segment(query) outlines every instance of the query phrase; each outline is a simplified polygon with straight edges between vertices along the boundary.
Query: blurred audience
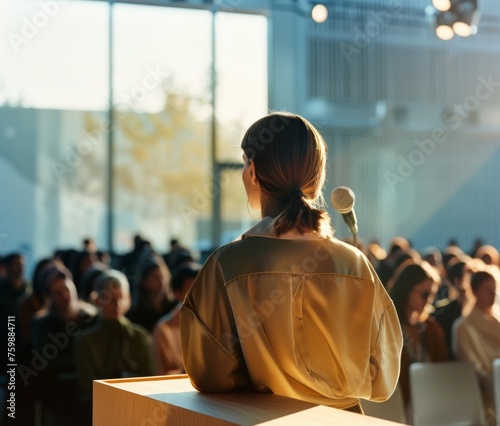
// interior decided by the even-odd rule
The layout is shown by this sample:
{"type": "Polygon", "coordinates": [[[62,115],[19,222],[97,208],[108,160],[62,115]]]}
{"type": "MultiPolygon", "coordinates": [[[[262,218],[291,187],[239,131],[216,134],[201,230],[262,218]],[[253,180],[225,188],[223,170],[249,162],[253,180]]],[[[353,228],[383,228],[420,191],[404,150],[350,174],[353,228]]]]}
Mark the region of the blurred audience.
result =
{"type": "MultiPolygon", "coordinates": [[[[19,407],[16,418],[23,425],[90,425],[91,383],[92,379],[184,373],[179,335],[179,309],[200,268],[187,248],[182,246],[177,238],[171,238],[169,251],[161,257],[149,242],[137,233],[132,251],[121,255],[101,251],[91,237],[84,239],[80,247],[58,250],[51,256],[39,260],[33,270],[31,285],[26,278],[24,255],[14,252],[0,257],[0,312],[3,317],[12,316],[16,318],[16,348],[20,363],[17,391],[19,407]],[[35,411],[35,401],[41,402],[41,410],[35,411]]],[[[401,362],[400,380],[405,400],[409,402],[409,365],[415,361],[432,362],[449,360],[451,355],[471,362],[480,377],[486,408],[491,410],[491,360],[500,356],[500,337],[499,290],[497,284],[499,254],[496,248],[477,238],[469,258],[454,240],[441,251],[430,245],[419,254],[405,237],[397,236],[392,239],[387,252],[375,239],[365,248],[360,241],[357,246],[366,253],[394,301],[405,339],[401,362]]],[[[6,376],[2,376],[0,383],[5,389],[6,376]]]]}

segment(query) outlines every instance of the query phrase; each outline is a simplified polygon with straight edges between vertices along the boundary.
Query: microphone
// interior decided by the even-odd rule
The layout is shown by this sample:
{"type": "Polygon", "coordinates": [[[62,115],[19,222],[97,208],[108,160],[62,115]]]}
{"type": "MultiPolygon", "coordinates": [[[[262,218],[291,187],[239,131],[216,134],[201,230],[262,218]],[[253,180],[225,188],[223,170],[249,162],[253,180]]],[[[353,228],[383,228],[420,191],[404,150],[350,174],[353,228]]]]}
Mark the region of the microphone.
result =
{"type": "Polygon", "coordinates": [[[341,186],[334,189],[331,194],[331,203],[334,209],[338,212],[342,214],[343,218],[354,238],[356,240],[358,229],[356,216],[354,210],[355,196],[353,191],[349,188],[345,186],[341,186]]]}

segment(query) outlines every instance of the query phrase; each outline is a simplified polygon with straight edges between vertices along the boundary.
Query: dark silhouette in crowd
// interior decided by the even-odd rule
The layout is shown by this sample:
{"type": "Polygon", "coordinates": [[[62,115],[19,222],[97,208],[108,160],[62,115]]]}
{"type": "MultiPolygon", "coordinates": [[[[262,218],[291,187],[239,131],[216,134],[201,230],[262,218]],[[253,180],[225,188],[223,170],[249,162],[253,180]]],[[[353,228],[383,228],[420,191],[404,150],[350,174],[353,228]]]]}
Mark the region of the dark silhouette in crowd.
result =
{"type": "Polygon", "coordinates": [[[30,290],[20,302],[18,311],[20,320],[19,323],[21,334],[21,343],[23,348],[31,349],[31,343],[32,339],[31,332],[31,324],[34,317],[46,312],[48,303],[43,285],[44,271],[49,267],[54,265],[53,259],[49,258],[44,258],[37,263],[34,270],[30,290]]]}
{"type": "Polygon", "coordinates": [[[470,257],[464,255],[452,259],[448,262],[447,269],[447,279],[450,285],[447,297],[434,302],[435,311],[431,314],[440,324],[444,332],[448,349],[452,358],[455,358],[452,343],[452,330],[454,322],[460,317],[470,311],[471,294],[470,289],[470,275],[473,268],[473,263],[470,257]]]}
{"type": "Polygon", "coordinates": [[[97,246],[93,238],[85,238],[83,241],[83,251],[85,251],[91,253],[96,253],[97,251],[97,246]]]}
{"type": "MultiPolygon", "coordinates": [[[[133,249],[129,252],[121,256],[121,264],[119,269],[126,275],[129,282],[133,285],[135,280],[135,276],[138,266],[139,261],[145,248],[148,246],[148,242],[142,238],[139,234],[136,234],[133,239],[133,249]]],[[[132,294],[134,294],[134,288],[132,288],[132,294]]]]}
{"type": "Polygon", "coordinates": [[[137,272],[135,277],[136,283],[132,294],[133,300],[132,308],[127,315],[131,321],[144,327],[152,334],[154,327],[159,319],[170,312],[177,303],[171,287],[171,276],[170,271],[161,257],[157,254],[150,250],[145,250],[139,262],[137,272]]]}
{"type": "Polygon", "coordinates": [[[77,253],[73,260],[73,264],[71,270],[73,276],[73,280],[79,294],[82,292],[81,285],[81,280],[86,271],[91,268],[94,263],[97,262],[97,257],[96,253],[84,250],[77,253]]]}
{"type": "Polygon", "coordinates": [[[176,238],[170,239],[170,249],[167,253],[163,255],[163,259],[168,267],[172,271],[179,265],[189,260],[193,261],[192,255],[189,250],[182,246],[176,238]]]}
{"type": "Polygon", "coordinates": [[[4,261],[6,269],[6,275],[0,280],[0,311],[3,315],[2,318],[6,318],[8,316],[15,316],[17,313],[17,306],[19,302],[26,294],[29,284],[25,276],[25,261],[24,256],[20,253],[11,253],[4,258],[4,261]]]}
{"type": "Polygon", "coordinates": [[[429,315],[429,310],[439,283],[440,278],[436,270],[424,260],[416,263],[411,259],[400,265],[389,282],[387,288],[396,308],[403,332],[404,345],[401,357],[401,368],[399,380],[407,409],[410,401],[409,369],[411,364],[415,362],[433,362],[446,361],[451,358],[445,342],[443,330],[437,321],[429,315]]]}

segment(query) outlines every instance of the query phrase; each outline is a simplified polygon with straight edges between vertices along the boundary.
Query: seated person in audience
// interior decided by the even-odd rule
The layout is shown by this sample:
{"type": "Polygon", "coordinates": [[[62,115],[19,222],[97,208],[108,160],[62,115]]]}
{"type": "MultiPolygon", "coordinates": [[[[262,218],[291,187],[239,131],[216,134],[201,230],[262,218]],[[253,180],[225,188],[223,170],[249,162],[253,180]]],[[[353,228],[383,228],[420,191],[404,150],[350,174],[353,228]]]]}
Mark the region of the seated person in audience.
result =
{"type": "Polygon", "coordinates": [[[25,383],[35,380],[40,391],[40,398],[45,419],[50,424],[64,425],[71,424],[82,408],[79,404],[79,391],[73,349],[74,340],[82,330],[92,325],[97,311],[93,306],[78,299],[76,289],[69,271],[65,269],[60,265],[56,266],[52,265],[43,271],[43,286],[49,305],[47,313],[33,320],[32,325],[33,360],[27,365],[44,365],[40,372],[25,368],[20,375],[25,383]]]}
{"type": "Polygon", "coordinates": [[[179,303],[172,311],[160,319],[154,330],[153,337],[153,347],[156,364],[157,374],[161,375],[176,374],[184,373],[180,336],[179,313],[183,301],[186,295],[201,267],[198,263],[190,262],[186,262],[177,267],[173,272],[172,279],[172,285],[174,293],[179,303]]]}
{"type": "Polygon", "coordinates": [[[469,312],[471,308],[472,295],[470,289],[470,275],[473,264],[471,257],[464,255],[452,259],[448,262],[447,273],[447,279],[450,284],[448,295],[445,299],[434,302],[434,311],[432,315],[439,323],[443,329],[450,354],[454,358],[454,352],[452,349],[452,327],[454,322],[461,316],[469,312]]]}
{"type": "Polygon", "coordinates": [[[177,302],[171,288],[171,274],[166,264],[160,256],[151,251],[142,259],[139,268],[136,278],[137,283],[135,292],[132,295],[133,299],[132,308],[127,316],[131,321],[142,326],[152,333],[155,325],[161,317],[167,314],[176,306],[177,302]]]}
{"type": "Polygon", "coordinates": [[[34,317],[40,316],[46,313],[48,303],[43,286],[44,270],[54,265],[54,261],[49,258],[44,258],[39,261],[35,267],[33,275],[31,291],[21,301],[19,305],[20,326],[22,347],[26,349],[28,353],[32,345],[31,333],[32,321],[34,317]]]}
{"type": "Polygon", "coordinates": [[[82,292],[82,288],[81,282],[85,272],[89,270],[97,261],[97,257],[95,252],[90,252],[85,250],[77,253],[73,261],[72,273],[74,278],[74,282],[77,289],[79,296],[82,292]]]}
{"type": "Polygon", "coordinates": [[[82,332],[75,342],[76,363],[81,392],[84,399],[90,399],[92,394],[92,381],[98,379],[104,379],[137,376],[150,376],[154,374],[150,334],[142,327],[133,323],[124,316],[130,307],[130,296],[128,280],[124,274],[115,270],[109,270],[103,272],[98,281],[96,287],[99,310],[98,320],[94,326],[82,332]]]}
{"type": "Polygon", "coordinates": [[[492,363],[495,358],[500,358],[500,314],[495,303],[495,295],[497,283],[495,272],[483,270],[474,272],[471,277],[471,287],[475,300],[474,306],[468,315],[457,320],[454,326],[454,332],[453,336],[457,359],[469,362],[477,373],[481,386],[485,408],[489,416],[494,415],[494,406],[492,396],[492,363]]]}
{"type": "MultiPolygon", "coordinates": [[[[25,257],[20,253],[11,253],[4,258],[6,273],[4,277],[0,279],[0,310],[1,318],[6,318],[9,316],[18,316],[17,307],[19,303],[28,293],[28,282],[25,277],[25,257]]],[[[4,331],[2,331],[2,338],[5,333],[5,339],[2,339],[2,344],[7,343],[6,327],[4,327],[4,331]]]]}
{"type": "Polygon", "coordinates": [[[448,361],[450,358],[443,331],[438,322],[432,317],[428,313],[440,279],[436,270],[426,261],[415,263],[412,259],[400,265],[388,285],[389,294],[393,301],[402,327],[404,343],[401,359],[400,383],[405,403],[408,407],[410,400],[409,371],[410,364],[414,362],[431,362],[448,361]]]}

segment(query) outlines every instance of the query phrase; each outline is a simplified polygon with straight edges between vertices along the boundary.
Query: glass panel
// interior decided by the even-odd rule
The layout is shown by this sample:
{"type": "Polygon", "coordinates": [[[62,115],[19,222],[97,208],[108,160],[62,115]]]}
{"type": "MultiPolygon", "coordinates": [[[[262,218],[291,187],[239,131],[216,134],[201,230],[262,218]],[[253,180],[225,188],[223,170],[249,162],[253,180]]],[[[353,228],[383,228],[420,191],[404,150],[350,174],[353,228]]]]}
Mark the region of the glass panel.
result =
{"type": "Polygon", "coordinates": [[[207,185],[211,175],[210,140],[210,123],[211,115],[210,98],[211,30],[212,20],[211,13],[206,11],[147,6],[115,4],[114,9],[114,99],[117,111],[115,127],[114,190],[115,249],[122,252],[131,248],[133,235],[137,233],[151,242],[154,248],[161,252],[166,251],[168,240],[176,236],[184,246],[197,250],[200,245],[196,224],[209,222],[211,216],[211,188],[207,185]]]}
{"type": "Polygon", "coordinates": [[[251,209],[247,202],[247,198],[241,175],[241,170],[225,170],[221,175],[222,201],[222,229],[221,242],[226,243],[232,241],[249,228],[260,219],[260,212],[251,209]]]}
{"type": "MultiPolygon", "coordinates": [[[[217,158],[218,162],[242,163],[242,152],[240,146],[242,136],[247,127],[257,119],[266,114],[268,109],[267,92],[267,20],[264,16],[221,12],[216,14],[216,54],[217,88],[216,108],[217,118],[217,158]]],[[[221,243],[227,243],[238,236],[260,218],[259,212],[249,210],[244,187],[241,180],[241,170],[226,170],[221,173],[220,189],[221,193],[221,243]]]]}
{"type": "Polygon", "coordinates": [[[0,41],[0,53],[2,58],[0,70],[0,103],[27,108],[66,110],[105,110],[108,106],[108,75],[107,71],[108,35],[108,5],[102,2],[70,1],[3,0],[0,4],[0,26],[2,34],[0,41]]]}
{"type": "Polygon", "coordinates": [[[57,248],[80,248],[83,237],[94,237],[101,248],[105,245],[105,175],[106,137],[101,128],[108,102],[108,29],[109,7],[106,3],[81,1],[68,2],[25,0],[3,0],[0,5],[0,181],[9,183],[0,187],[0,199],[7,200],[0,208],[0,253],[21,250],[26,254],[30,266],[42,257],[50,254],[57,248]],[[88,131],[101,129],[90,138],[88,131]]]}
{"type": "Polygon", "coordinates": [[[267,113],[268,104],[267,91],[267,18],[260,15],[243,14],[220,12],[216,14],[216,71],[217,77],[216,110],[218,127],[217,132],[218,144],[217,157],[218,161],[241,162],[241,152],[240,145],[242,133],[251,123],[267,113]]]}

